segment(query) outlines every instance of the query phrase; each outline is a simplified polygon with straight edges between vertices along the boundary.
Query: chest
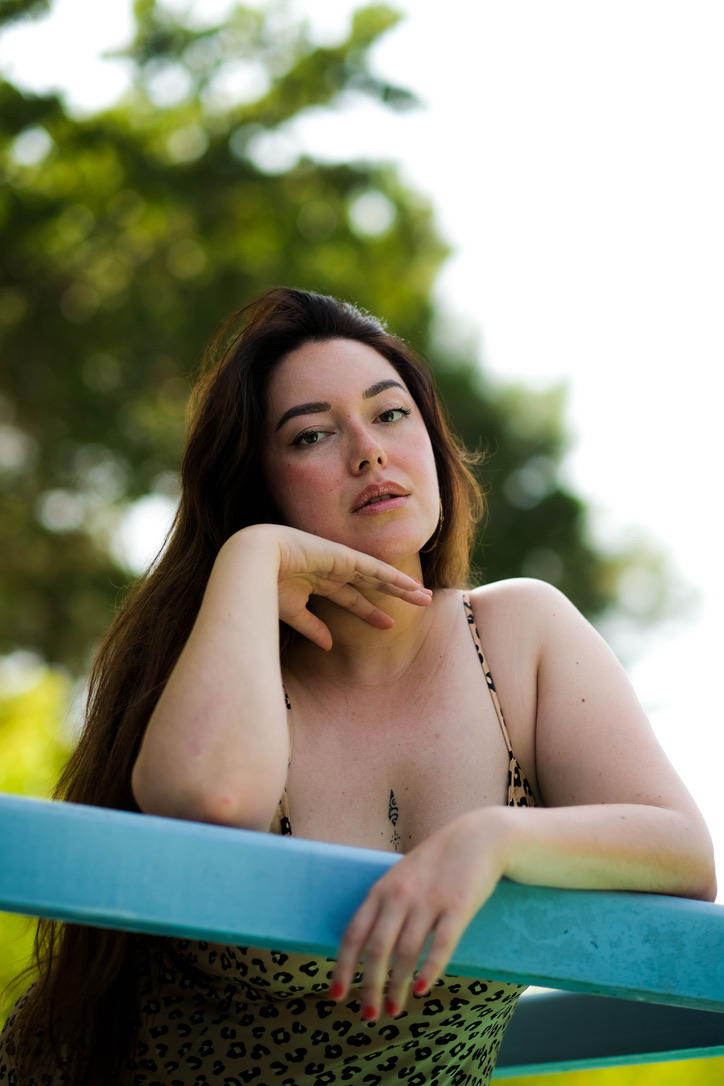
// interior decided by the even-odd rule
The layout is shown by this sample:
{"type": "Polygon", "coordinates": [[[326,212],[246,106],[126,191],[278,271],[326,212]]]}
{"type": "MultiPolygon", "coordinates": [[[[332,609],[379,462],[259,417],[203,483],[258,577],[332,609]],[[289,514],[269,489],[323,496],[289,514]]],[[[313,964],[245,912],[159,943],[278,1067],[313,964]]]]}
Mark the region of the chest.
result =
{"type": "Polygon", "coordinates": [[[463,652],[442,652],[436,665],[429,661],[419,674],[404,682],[339,692],[339,696],[316,701],[292,696],[293,747],[287,789],[293,835],[383,850],[406,852],[445,823],[472,807],[507,803],[508,748],[477,657],[468,641],[462,641],[463,652]]]}

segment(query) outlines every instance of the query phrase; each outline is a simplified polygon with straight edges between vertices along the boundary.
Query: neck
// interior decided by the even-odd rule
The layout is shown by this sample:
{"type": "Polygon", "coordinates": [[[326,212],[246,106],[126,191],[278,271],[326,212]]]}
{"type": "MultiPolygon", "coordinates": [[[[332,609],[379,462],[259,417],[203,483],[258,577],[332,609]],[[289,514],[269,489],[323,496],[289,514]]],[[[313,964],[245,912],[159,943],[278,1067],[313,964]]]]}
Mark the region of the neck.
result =
{"type": "Polygon", "coordinates": [[[364,596],[394,619],[394,627],[380,631],[326,599],[312,598],[311,608],[329,627],[333,640],[333,648],[327,653],[305,639],[299,638],[290,649],[285,665],[300,678],[359,684],[379,684],[381,680],[402,674],[416,658],[429,633],[433,612],[437,610],[435,596],[429,605],[422,607],[412,605],[384,593],[365,591],[364,596]]]}

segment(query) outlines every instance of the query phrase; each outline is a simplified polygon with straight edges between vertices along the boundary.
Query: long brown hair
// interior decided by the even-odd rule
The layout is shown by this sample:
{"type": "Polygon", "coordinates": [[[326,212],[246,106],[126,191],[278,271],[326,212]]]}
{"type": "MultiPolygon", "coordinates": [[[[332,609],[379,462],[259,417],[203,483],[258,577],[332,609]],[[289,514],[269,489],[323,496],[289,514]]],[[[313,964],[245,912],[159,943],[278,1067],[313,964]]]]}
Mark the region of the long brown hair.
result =
{"type": "MultiPolygon", "coordinates": [[[[189,635],[218,551],[231,534],[249,525],[278,519],[262,479],[260,450],[266,391],[271,374],[287,354],[307,342],[344,338],[358,340],[379,352],[402,376],[424,418],[434,451],[444,518],[421,562],[426,585],[435,589],[462,586],[468,577],[469,551],[475,525],[482,513],[482,498],[470,469],[471,459],[447,426],[427,367],[405,342],[388,333],[380,321],[346,302],[309,292],[282,287],[271,289],[227,321],[210,344],[192,399],[188,441],[182,464],[180,504],[167,544],[147,575],[135,584],[98,652],[92,668],[84,731],[55,791],[57,799],[127,810],[138,810],[131,789],[131,773],[149,717],[189,635]]],[[[134,961],[146,937],[40,920],[36,940],[36,964],[41,975],[14,1027],[20,1067],[37,1074],[40,1060],[51,1064],[61,1051],[70,1059],[73,1084],[88,1086],[117,1081],[136,1021],[134,961]]]]}

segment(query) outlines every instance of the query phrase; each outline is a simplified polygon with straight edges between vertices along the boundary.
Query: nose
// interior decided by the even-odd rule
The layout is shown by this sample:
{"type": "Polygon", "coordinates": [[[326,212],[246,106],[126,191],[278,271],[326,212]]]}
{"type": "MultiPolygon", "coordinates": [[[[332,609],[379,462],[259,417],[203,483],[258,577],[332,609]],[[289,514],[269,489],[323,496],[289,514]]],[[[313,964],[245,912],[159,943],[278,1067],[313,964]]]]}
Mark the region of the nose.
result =
{"type": "Polygon", "coordinates": [[[374,465],[386,466],[387,457],[376,433],[364,428],[357,434],[351,453],[351,467],[354,474],[360,474],[374,465]]]}

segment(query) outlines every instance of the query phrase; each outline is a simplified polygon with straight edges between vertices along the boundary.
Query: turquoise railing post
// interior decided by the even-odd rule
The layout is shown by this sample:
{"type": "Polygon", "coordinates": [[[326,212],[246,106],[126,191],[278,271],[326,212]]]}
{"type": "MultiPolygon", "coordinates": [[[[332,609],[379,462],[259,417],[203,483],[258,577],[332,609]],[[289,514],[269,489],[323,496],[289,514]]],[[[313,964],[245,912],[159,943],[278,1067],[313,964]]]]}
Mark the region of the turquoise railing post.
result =
{"type": "MultiPolygon", "coordinates": [[[[386,853],[97,808],[0,795],[0,910],[93,925],[334,956],[343,929],[368,887],[398,858],[386,853]]],[[[518,885],[504,880],[467,929],[449,967],[451,973],[515,981],[587,995],[530,997],[521,1002],[499,1063],[498,1075],[573,1067],[724,1052],[724,907],[663,896],[592,891],[569,891],[518,885]],[[614,1000],[589,1001],[596,995],[643,1002],[650,1012],[646,1029],[640,1012],[639,1041],[624,1036],[624,1018],[615,1022],[614,1000]],[[559,1030],[560,1044],[552,1044],[551,1013],[564,1023],[576,1014],[589,1022],[589,1047],[572,1046],[568,1029],[559,1030]],[[546,1025],[535,1048],[535,1016],[546,1025]]],[[[575,1036],[586,1033],[579,1021],[575,1036]]]]}

